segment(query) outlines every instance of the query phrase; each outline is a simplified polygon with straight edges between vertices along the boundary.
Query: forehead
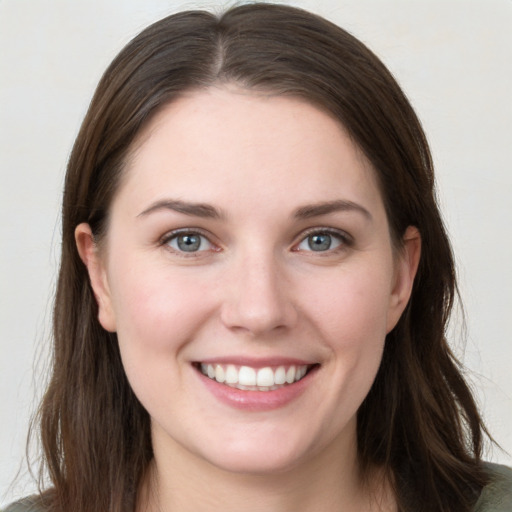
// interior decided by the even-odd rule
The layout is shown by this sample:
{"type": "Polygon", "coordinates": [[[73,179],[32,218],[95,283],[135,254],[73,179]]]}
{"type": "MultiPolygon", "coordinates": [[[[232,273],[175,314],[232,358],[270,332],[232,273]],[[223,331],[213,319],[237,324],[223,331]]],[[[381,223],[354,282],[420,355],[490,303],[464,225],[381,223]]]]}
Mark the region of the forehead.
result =
{"type": "Polygon", "coordinates": [[[380,200],[373,169],[338,121],[321,110],[302,100],[292,97],[260,94],[237,88],[213,87],[205,90],[190,92],[164,107],[151,121],[138,138],[126,168],[122,188],[135,190],[134,201],[165,194],[197,201],[225,201],[228,193],[254,201],[277,199],[282,203],[285,197],[304,202],[332,200],[339,199],[339,193],[357,196],[360,200],[371,201],[380,200]]]}

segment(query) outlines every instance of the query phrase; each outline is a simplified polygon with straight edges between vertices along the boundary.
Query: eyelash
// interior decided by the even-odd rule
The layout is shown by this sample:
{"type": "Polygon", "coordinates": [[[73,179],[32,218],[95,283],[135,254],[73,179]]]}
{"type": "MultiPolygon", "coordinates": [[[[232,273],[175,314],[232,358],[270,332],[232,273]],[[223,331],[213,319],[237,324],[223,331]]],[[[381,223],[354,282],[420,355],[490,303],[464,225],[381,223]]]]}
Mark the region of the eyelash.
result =
{"type": "Polygon", "coordinates": [[[190,251],[188,252],[171,247],[170,244],[173,240],[177,240],[178,237],[186,235],[192,237],[197,236],[204,240],[213,247],[212,252],[217,252],[220,250],[210,239],[209,235],[201,230],[196,228],[184,228],[182,229],[176,230],[166,234],[160,240],[159,245],[164,246],[175,254],[184,257],[197,257],[208,250],[190,251]]]}
{"type": "Polygon", "coordinates": [[[343,231],[331,228],[323,227],[314,227],[316,228],[311,228],[300,234],[301,238],[299,243],[295,244],[293,250],[297,252],[302,250],[297,248],[303,243],[306,242],[309,237],[316,235],[327,235],[336,239],[340,242],[338,246],[334,248],[330,248],[324,251],[315,251],[312,249],[308,251],[303,251],[306,252],[316,253],[319,255],[325,255],[335,253],[351,247],[354,242],[352,237],[343,231]]]}
{"type": "MultiPolygon", "coordinates": [[[[300,233],[301,238],[299,242],[294,244],[292,250],[295,252],[307,252],[316,253],[319,255],[323,255],[335,253],[350,247],[354,244],[352,237],[343,231],[331,228],[325,228],[315,227],[300,233]],[[297,248],[302,244],[308,240],[308,238],[315,235],[327,235],[338,240],[339,245],[331,249],[315,251],[313,249],[309,250],[304,250],[297,248]]],[[[218,246],[211,241],[209,235],[200,229],[194,228],[183,228],[166,234],[159,240],[159,245],[164,246],[174,253],[184,257],[197,257],[208,251],[217,252],[221,250],[218,246]],[[177,240],[179,236],[185,235],[192,237],[197,236],[206,241],[213,249],[210,248],[196,251],[186,251],[171,247],[170,244],[173,240],[177,240]]]]}

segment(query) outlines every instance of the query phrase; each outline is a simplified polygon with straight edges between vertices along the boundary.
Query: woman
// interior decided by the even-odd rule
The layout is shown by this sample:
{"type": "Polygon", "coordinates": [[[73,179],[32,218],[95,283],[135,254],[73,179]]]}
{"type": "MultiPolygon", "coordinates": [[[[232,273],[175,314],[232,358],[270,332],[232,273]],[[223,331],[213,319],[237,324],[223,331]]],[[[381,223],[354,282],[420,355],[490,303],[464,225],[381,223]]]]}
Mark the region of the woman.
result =
{"type": "Polygon", "coordinates": [[[481,463],[482,420],[443,335],[456,290],[452,254],[435,201],[432,164],[425,137],[413,110],[389,72],[366,47],[338,27],[308,13],[290,7],[256,4],[232,9],[220,17],[199,11],[169,16],[145,30],[118,55],[101,80],[79,134],[69,162],[64,195],[62,258],[54,314],[54,369],[40,412],[42,447],[52,487],[9,510],[201,511],[220,506],[227,510],[418,511],[511,510],[511,471],[481,463]]]}

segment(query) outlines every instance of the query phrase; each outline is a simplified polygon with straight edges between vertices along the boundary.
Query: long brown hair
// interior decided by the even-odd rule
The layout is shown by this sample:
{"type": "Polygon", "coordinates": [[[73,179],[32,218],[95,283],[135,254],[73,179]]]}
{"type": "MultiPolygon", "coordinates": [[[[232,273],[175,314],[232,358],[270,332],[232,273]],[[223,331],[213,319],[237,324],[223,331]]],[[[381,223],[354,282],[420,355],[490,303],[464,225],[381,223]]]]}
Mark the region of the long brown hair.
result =
{"type": "Polygon", "coordinates": [[[422,236],[422,256],[410,303],[395,329],[387,337],[382,363],[375,381],[358,414],[358,447],[362,468],[383,467],[394,484],[400,510],[439,512],[469,511],[485,481],[480,462],[483,426],[471,394],[444,336],[456,289],[453,256],[435,199],[433,167],[426,139],[414,111],[391,74],[370,50],[348,33],[324,19],[293,7],[265,4],[238,6],[219,16],[197,10],[172,15],[148,27],[122,50],[102,77],[76,141],[68,165],[62,209],[62,255],[54,312],[54,357],[52,378],[39,412],[44,464],[53,486],[41,495],[43,505],[54,512],[133,511],[139,481],[152,460],[149,416],[131,391],[122,367],[116,336],[103,330],[97,321],[97,307],[86,272],[75,247],[74,232],[76,225],[88,221],[98,241],[107,233],[109,209],[135,138],[159,109],[186,91],[228,81],[249,89],[300,97],[337,118],[373,165],[383,195],[393,239],[398,246],[408,225],[417,226],[422,236]]]}

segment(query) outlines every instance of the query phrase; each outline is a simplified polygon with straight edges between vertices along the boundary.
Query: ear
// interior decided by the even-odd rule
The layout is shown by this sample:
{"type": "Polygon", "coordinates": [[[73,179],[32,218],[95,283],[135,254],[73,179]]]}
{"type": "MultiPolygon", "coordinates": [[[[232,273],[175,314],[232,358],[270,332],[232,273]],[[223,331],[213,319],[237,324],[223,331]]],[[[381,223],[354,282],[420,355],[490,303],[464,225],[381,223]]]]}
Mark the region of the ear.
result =
{"type": "Polygon", "coordinates": [[[98,319],[103,328],[108,331],[112,332],[116,332],[116,324],[115,319],[105,265],[93,236],[90,226],[86,223],[80,223],[75,230],[75,240],[80,258],[87,268],[90,281],[99,310],[98,319]]]}
{"type": "Polygon", "coordinates": [[[405,309],[409,300],[412,290],[421,255],[421,236],[417,228],[413,226],[409,226],[406,231],[402,241],[402,245],[397,256],[395,264],[395,273],[392,292],[390,300],[390,305],[388,313],[387,332],[389,333],[399,321],[401,315],[405,309]]]}

